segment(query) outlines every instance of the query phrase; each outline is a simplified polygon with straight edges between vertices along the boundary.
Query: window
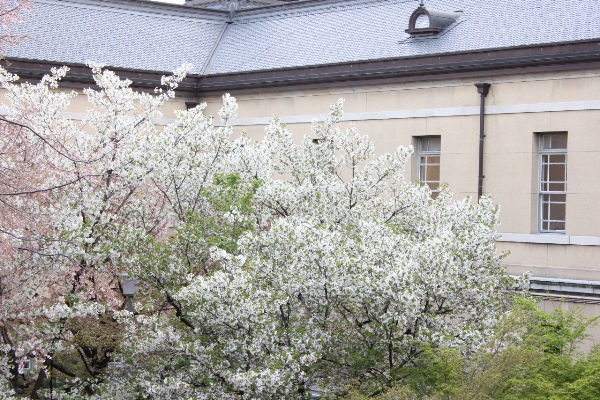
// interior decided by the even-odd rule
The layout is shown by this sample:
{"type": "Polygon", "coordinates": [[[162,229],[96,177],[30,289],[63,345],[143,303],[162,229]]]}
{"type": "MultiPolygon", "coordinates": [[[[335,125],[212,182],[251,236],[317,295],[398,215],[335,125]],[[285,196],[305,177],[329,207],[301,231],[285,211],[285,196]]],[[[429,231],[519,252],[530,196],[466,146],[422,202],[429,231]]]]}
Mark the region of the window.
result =
{"type": "Polygon", "coordinates": [[[422,2],[416,10],[414,10],[410,18],[408,28],[404,31],[411,35],[411,37],[422,37],[434,35],[442,31],[446,28],[454,23],[460,16],[460,12],[450,12],[434,10],[428,10],[422,2]]]}
{"type": "Polygon", "coordinates": [[[24,371],[28,371],[32,369],[33,367],[33,361],[31,358],[24,363],[23,369],[24,371]]]}
{"type": "Polygon", "coordinates": [[[422,137],[418,138],[418,177],[421,182],[429,186],[432,191],[432,197],[436,198],[438,194],[438,189],[440,185],[440,168],[441,146],[441,139],[438,135],[437,137],[432,136],[430,137],[422,137]]]}
{"type": "Polygon", "coordinates": [[[540,232],[550,232],[565,233],[566,211],[567,181],[567,133],[547,133],[539,136],[539,229],[540,232]]]}
{"type": "Polygon", "coordinates": [[[418,16],[415,22],[415,29],[420,29],[429,28],[430,26],[430,20],[428,15],[423,13],[418,16]]]}

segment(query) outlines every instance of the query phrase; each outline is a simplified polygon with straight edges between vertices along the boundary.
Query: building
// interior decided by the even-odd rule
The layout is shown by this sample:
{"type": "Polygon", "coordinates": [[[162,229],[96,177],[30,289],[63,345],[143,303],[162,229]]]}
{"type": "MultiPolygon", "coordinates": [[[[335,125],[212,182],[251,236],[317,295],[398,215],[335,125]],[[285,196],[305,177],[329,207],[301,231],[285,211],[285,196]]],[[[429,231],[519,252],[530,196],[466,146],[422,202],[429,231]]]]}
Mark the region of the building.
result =
{"type": "MultiPolygon", "coordinates": [[[[30,39],[7,50],[8,69],[25,78],[36,79],[55,65],[68,65],[72,68],[64,84],[78,89],[92,83],[85,60],[99,61],[133,81],[138,88],[151,89],[159,84],[160,76],[186,62],[196,64],[190,77],[180,86],[179,97],[164,114],[167,121],[172,110],[203,101],[209,103],[208,112],[215,115],[221,93],[230,91],[240,102],[240,115],[233,123],[251,135],[260,135],[270,117],[277,115],[297,133],[305,134],[312,118],[321,118],[332,102],[343,96],[346,100],[346,119],[372,138],[378,151],[389,151],[402,144],[414,144],[416,151],[408,173],[435,188],[441,182],[447,182],[458,198],[491,193],[502,208],[498,248],[511,251],[506,260],[509,273],[532,272],[531,292],[553,299],[564,297],[569,303],[584,303],[587,314],[600,314],[600,82],[600,2],[581,0],[426,0],[424,4],[414,0],[229,0],[217,1],[191,0],[180,6],[133,0],[37,0],[27,23],[20,28],[30,39]]],[[[73,118],[79,117],[84,102],[73,104],[73,118]]]]}

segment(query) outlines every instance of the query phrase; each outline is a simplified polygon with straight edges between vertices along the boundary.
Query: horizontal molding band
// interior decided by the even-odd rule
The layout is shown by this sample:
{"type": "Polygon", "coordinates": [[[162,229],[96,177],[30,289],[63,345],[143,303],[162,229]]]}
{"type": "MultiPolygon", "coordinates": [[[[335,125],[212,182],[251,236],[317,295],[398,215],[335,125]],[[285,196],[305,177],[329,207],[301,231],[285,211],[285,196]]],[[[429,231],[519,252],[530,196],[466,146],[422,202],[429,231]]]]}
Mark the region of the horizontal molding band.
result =
{"type": "Polygon", "coordinates": [[[564,301],[572,303],[581,304],[600,304],[600,297],[597,296],[573,295],[563,293],[561,294],[557,294],[538,292],[530,292],[530,294],[534,296],[539,297],[545,300],[556,301],[564,301]]]}
{"type": "MultiPolygon", "coordinates": [[[[426,109],[400,110],[373,112],[351,113],[344,114],[342,121],[359,121],[403,119],[437,117],[470,116],[479,116],[479,106],[468,107],[436,108],[426,109]]],[[[559,102],[555,103],[541,103],[489,106],[485,108],[486,115],[556,112],[600,110],[600,100],[593,100],[591,101],[559,102]]],[[[321,121],[326,118],[327,114],[316,114],[314,115],[282,116],[278,118],[285,124],[310,123],[315,120],[321,121]]],[[[231,124],[239,126],[268,125],[273,117],[256,117],[254,118],[237,118],[231,121],[231,124]]]]}
{"type": "MultiPolygon", "coordinates": [[[[354,113],[347,113],[343,116],[342,121],[354,122],[359,121],[404,119],[417,118],[462,116],[479,116],[479,107],[453,107],[451,108],[441,108],[406,110],[354,113]]],[[[588,101],[522,104],[491,106],[486,106],[486,115],[492,115],[551,112],[582,111],[600,110],[600,100],[588,101]]],[[[328,114],[316,114],[314,115],[280,116],[280,121],[287,124],[310,123],[314,121],[323,121],[328,114]]],[[[229,121],[232,126],[244,126],[267,125],[272,121],[273,116],[268,117],[238,118],[229,121]]],[[[64,112],[60,116],[74,120],[85,120],[86,113],[64,112]]],[[[170,118],[157,118],[153,120],[157,125],[167,125],[177,120],[170,118]]],[[[6,115],[5,107],[0,107],[0,115],[6,115]]]]}
{"type": "MultiPolygon", "coordinates": [[[[85,113],[66,112],[58,113],[60,117],[76,121],[83,121],[87,118],[87,114],[85,113]]],[[[176,122],[176,119],[166,118],[153,118],[152,121],[155,125],[160,126],[165,126],[176,122]]],[[[6,107],[0,105],[0,115],[4,116],[8,114],[6,107]]],[[[133,117],[126,117],[132,120],[133,120],[133,117]]]]}
{"type": "MultiPolygon", "coordinates": [[[[535,296],[554,301],[562,300],[576,303],[593,304],[600,304],[600,281],[581,280],[558,278],[548,278],[532,276],[529,281],[529,285],[528,289],[529,293],[535,296]]],[[[516,275],[510,275],[514,278],[520,278],[516,275]]]]}
{"type": "Polygon", "coordinates": [[[596,236],[578,236],[559,234],[541,234],[543,233],[535,234],[507,233],[501,233],[497,241],[504,242],[529,243],[536,244],[548,244],[569,245],[592,246],[600,246],[600,237],[596,236]]]}
{"type": "Polygon", "coordinates": [[[529,290],[531,294],[549,299],[562,299],[575,302],[592,304],[596,303],[600,303],[600,281],[592,281],[535,277],[531,277],[530,280],[529,290]]]}

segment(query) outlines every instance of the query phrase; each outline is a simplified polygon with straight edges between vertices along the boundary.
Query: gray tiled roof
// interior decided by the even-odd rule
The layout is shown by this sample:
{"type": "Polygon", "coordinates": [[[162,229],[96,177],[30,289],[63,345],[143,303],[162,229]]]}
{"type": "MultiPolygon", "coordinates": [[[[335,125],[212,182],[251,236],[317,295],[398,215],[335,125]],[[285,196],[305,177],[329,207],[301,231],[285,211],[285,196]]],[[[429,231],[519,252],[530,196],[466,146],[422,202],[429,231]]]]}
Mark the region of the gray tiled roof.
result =
{"type": "Polygon", "coordinates": [[[191,16],[187,17],[149,10],[108,7],[101,2],[96,6],[89,1],[85,3],[51,0],[35,0],[32,13],[26,15],[28,22],[19,26],[19,32],[28,35],[28,39],[18,45],[7,49],[7,57],[13,57],[71,63],[83,63],[89,60],[100,62],[109,66],[158,71],[172,71],[185,62],[192,62],[195,66],[194,72],[200,72],[205,61],[208,57],[223,25],[222,21],[213,21],[191,16]]]}
{"type": "Polygon", "coordinates": [[[462,16],[442,33],[430,38],[410,39],[405,30],[408,26],[409,17],[418,6],[418,2],[407,0],[381,0],[346,6],[333,5],[329,8],[292,15],[267,17],[253,20],[241,21],[228,30],[211,73],[219,73],[246,70],[254,70],[383,58],[416,56],[426,54],[464,51],[586,39],[600,38],[600,1],[578,0],[427,0],[426,7],[447,11],[463,10],[462,16]]]}
{"type": "MultiPolygon", "coordinates": [[[[419,6],[415,0],[335,0],[328,2],[310,2],[303,6],[256,13],[239,14],[221,38],[208,72],[213,74],[397,57],[410,57],[422,55],[600,38],[600,1],[592,0],[426,0],[427,8],[449,11],[463,10],[461,16],[453,25],[434,37],[415,39],[405,33],[410,15],[419,6]]],[[[154,4],[150,7],[121,5],[114,6],[120,2],[81,0],[37,0],[29,23],[21,26],[31,38],[22,45],[8,49],[8,56],[71,63],[79,63],[90,60],[103,62],[110,66],[162,71],[172,70],[183,62],[191,62],[196,65],[194,72],[199,73],[208,62],[209,57],[226,23],[225,19],[203,17],[201,9],[187,15],[180,14],[186,7],[162,6],[154,4]]]]}

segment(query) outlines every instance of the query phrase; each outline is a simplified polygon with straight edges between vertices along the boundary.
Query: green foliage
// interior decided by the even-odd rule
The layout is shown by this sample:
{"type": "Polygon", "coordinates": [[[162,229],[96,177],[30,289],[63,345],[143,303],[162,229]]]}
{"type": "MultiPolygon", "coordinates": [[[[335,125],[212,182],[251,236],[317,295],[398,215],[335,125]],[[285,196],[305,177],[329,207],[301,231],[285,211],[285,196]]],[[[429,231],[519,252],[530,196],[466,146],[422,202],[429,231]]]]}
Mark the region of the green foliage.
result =
{"type": "Polygon", "coordinates": [[[567,310],[558,307],[549,313],[540,310],[531,299],[519,299],[511,313],[507,315],[493,333],[491,340],[475,354],[462,354],[458,349],[438,348],[424,348],[411,366],[407,367],[386,389],[375,393],[369,393],[363,389],[368,385],[355,385],[343,399],[347,400],[386,399],[422,399],[439,400],[443,399],[504,400],[514,399],[535,400],[588,400],[600,398],[600,347],[595,347],[586,357],[577,352],[577,348],[586,337],[586,330],[596,322],[597,318],[588,318],[583,315],[581,309],[567,310]]]}
{"type": "Polygon", "coordinates": [[[189,285],[190,280],[197,276],[207,276],[219,268],[211,256],[211,249],[216,248],[232,254],[237,254],[237,242],[242,235],[257,230],[256,222],[253,218],[254,213],[253,204],[254,196],[261,184],[261,180],[243,181],[238,174],[215,174],[212,185],[204,188],[200,193],[198,212],[188,212],[169,237],[158,240],[149,236],[142,238],[135,244],[137,257],[130,264],[133,275],[140,284],[136,296],[136,310],[143,312],[164,312],[164,310],[175,309],[173,323],[178,324],[184,316],[181,306],[174,295],[177,291],[189,285]]]}
{"type": "Polygon", "coordinates": [[[422,397],[436,394],[449,398],[456,392],[458,387],[463,379],[462,371],[465,365],[465,360],[458,350],[450,348],[436,348],[426,347],[423,351],[415,360],[413,366],[402,370],[403,376],[401,381],[422,397]]]}
{"type": "Polygon", "coordinates": [[[565,399],[569,398],[574,399],[587,400],[600,399],[600,347],[595,347],[587,357],[579,360],[573,365],[574,375],[573,379],[563,385],[558,392],[558,398],[565,399]]]}
{"type": "Polygon", "coordinates": [[[253,211],[253,198],[261,184],[261,180],[254,180],[248,183],[243,182],[238,174],[216,174],[214,178],[214,186],[204,188],[201,193],[203,208],[202,212],[188,212],[184,221],[177,226],[177,232],[167,240],[152,241],[143,245],[150,247],[146,253],[148,259],[139,264],[146,265],[153,265],[164,268],[183,267],[182,275],[191,274],[195,275],[200,272],[206,273],[209,267],[206,263],[209,258],[207,251],[213,247],[232,253],[237,253],[237,241],[245,232],[253,232],[256,228],[256,221],[252,219],[253,211]]]}
{"type": "Polygon", "coordinates": [[[165,256],[170,258],[175,254],[180,255],[184,260],[183,264],[189,266],[187,273],[196,274],[200,266],[205,274],[210,268],[206,261],[210,258],[207,252],[213,247],[235,254],[237,253],[237,241],[245,232],[253,232],[256,228],[256,221],[252,219],[254,195],[261,184],[261,180],[255,180],[248,183],[243,183],[238,174],[216,174],[214,178],[214,186],[204,188],[201,193],[204,206],[202,213],[188,212],[184,222],[177,227],[177,234],[164,244],[159,244],[165,252],[165,256]]]}
{"type": "Polygon", "coordinates": [[[573,383],[583,377],[581,363],[593,361],[598,352],[593,352],[583,359],[576,349],[586,337],[585,331],[596,322],[596,318],[586,318],[578,308],[571,311],[566,311],[561,308],[556,308],[550,314],[540,310],[531,302],[521,302],[519,311],[526,329],[522,342],[518,343],[515,349],[519,355],[531,356],[521,363],[520,374],[515,374],[506,381],[504,392],[505,396],[496,398],[547,399],[575,399],[574,395],[565,389],[573,383]]]}
{"type": "Polygon", "coordinates": [[[262,182],[256,179],[245,185],[238,174],[215,174],[214,181],[214,186],[205,188],[202,192],[211,209],[209,214],[200,216],[189,212],[187,222],[182,229],[194,229],[205,236],[208,246],[215,246],[223,250],[234,253],[237,251],[237,241],[241,235],[249,231],[255,231],[255,221],[249,218],[254,211],[252,202],[255,194],[262,182]]]}

